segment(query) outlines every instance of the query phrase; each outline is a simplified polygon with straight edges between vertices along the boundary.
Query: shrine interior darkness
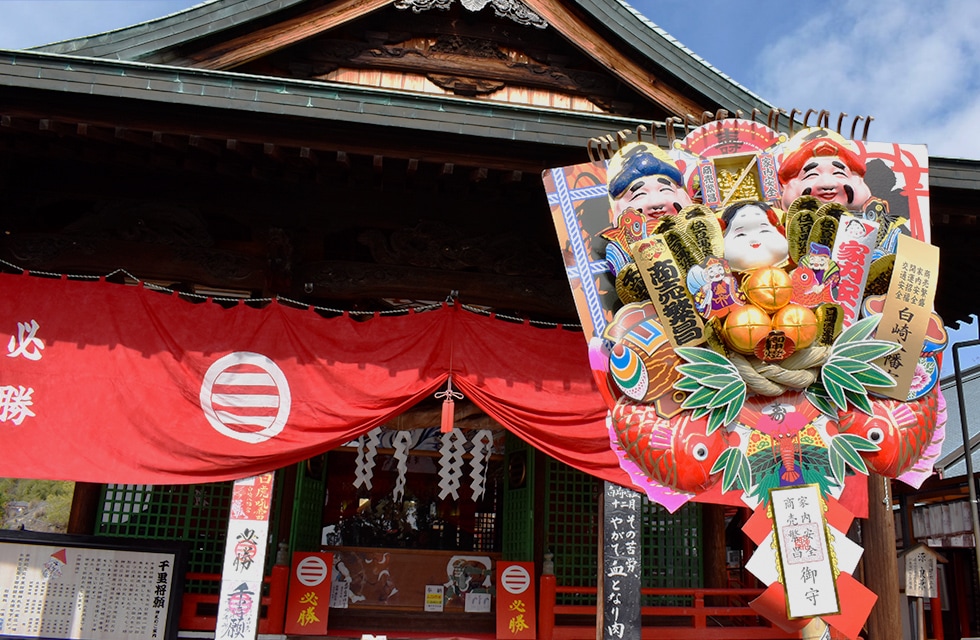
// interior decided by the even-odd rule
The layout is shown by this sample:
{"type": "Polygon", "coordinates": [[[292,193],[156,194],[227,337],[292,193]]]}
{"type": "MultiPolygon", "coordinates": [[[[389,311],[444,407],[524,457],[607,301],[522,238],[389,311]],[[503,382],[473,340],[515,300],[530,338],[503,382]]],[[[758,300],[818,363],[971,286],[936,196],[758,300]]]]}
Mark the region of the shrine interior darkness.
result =
{"type": "Polygon", "coordinates": [[[464,151],[443,152],[441,161],[412,158],[409,149],[374,149],[372,154],[286,145],[272,136],[243,142],[238,134],[161,133],[88,125],[66,116],[63,120],[7,117],[0,129],[0,218],[3,230],[0,252],[5,268],[84,275],[105,275],[117,270],[185,292],[204,291],[251,297],[282,296],[309,304],[353,310],[381,310],[401,307],[409,301],[443,301],[455,292],[461,302],[553,320],[573,320],[575,314],[539,172],[547,160],[514,161],[511,168],[460,164],[464,151]]]}

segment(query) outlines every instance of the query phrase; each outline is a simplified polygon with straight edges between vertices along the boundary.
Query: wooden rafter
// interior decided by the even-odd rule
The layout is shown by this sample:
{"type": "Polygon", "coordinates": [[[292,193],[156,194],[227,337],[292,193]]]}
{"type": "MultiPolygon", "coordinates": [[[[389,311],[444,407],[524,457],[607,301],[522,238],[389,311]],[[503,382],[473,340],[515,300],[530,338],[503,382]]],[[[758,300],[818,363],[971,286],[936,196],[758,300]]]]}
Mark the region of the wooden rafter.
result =
{"type": "Polygon", "coordinates": [[[325,31],[342,25],[390,4],[393,0],[339,0],[312,11],[274,25],[193,53],[184,61],[195,67],[216,70],[229,70],[279,50],[325,31]]]}
{"type": "Polygon", "coordinates": [[[665,109],[680,116],[688,114],[700,114],[709,107],[690,99],[630,59],[623,57],[616,48],[597,33],[581,19],[569,11],[557,0],[525,0],[526,4],[573,44],[632,87],[637,91],[665,109]]]}
{"type": "Polygon", "coordinates": [[[512,155],[487,147],[477,150],[448,147],[427,136],[398,140],[397,145],[392,137],[375,139],[354,133],[321,129],[314,131],[304,128],[292,130],[242,129],[228,120],[206,123],[200,120],[123,121],[104,111],[91,118],[79,113],[39,114],[12,108],[8,113],[0,113],[0,140],[9,135],[24,134],[48,135],[64,140],[90,140],[113,146],[156,147],[184,153],[191,149],[213,158],[231,155],[254,162],[289,161],[301,166],[336,161],[337,165],[350,166],[349,154],[370,157],[372,166],[378,164],[374,157],[407,162],[409,173],[414,173],[421,163],[439,164],[441,175],[452,175],[455,167],[515,172],[539,173],[546,166],[541,158],[522,153],[512,155]]]}

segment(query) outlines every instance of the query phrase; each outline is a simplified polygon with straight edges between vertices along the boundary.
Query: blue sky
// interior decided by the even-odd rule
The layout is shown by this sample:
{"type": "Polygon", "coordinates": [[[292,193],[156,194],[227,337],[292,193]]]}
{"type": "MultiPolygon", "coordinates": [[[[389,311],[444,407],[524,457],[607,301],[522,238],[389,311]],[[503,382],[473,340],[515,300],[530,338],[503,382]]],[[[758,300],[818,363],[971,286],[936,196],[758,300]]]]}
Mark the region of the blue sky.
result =
{"type": "MultiPolygon", "coordinates": [[[[869,140],[928,145],[930,156],[980,159],[980,28],[980,0],[827,0],[805,3],[798,0],[756,0],[752,2],[633,0],[632,5],[643,15],[726,75],[778,107],[805,111],[810,108],[876,117],[869,130],[869,140]]],[[[17,49],[108,31],[167,15],[198,4],[195,0],[0,0],[0,48],[17,49]]],[[[951,342],[979,337],[976,323],[951,336],[951,342]]]]}

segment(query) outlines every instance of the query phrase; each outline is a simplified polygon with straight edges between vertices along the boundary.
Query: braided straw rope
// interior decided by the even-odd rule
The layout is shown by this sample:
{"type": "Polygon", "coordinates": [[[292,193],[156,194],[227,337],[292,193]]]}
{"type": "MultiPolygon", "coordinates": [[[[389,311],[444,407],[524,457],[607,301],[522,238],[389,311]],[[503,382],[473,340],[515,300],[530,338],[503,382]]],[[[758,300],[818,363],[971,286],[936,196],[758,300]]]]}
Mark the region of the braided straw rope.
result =
{"type": "Polygon", "coordinates": [[[748,358],[739,354],[731,354],[730,359],[750,390],[761,395],[773,397],[781,395],[789,389],[803,390],[816,381],[821,367],[830,355],[831,347],[811,347],[796,352],[778,364],[765,362],[755,357],[748,358]]]}

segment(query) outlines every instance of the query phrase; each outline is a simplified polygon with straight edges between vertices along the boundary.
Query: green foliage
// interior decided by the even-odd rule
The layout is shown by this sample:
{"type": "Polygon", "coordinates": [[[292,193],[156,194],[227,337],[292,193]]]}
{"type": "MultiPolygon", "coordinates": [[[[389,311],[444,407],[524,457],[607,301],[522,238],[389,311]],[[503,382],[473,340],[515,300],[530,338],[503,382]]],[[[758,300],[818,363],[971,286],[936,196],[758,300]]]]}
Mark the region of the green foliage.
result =
{"type": "Polygon", "coordinates": [[[74,482],[39,480],[30,480],[4,478],[0,480],[0,516],[4,515],[9,502],[25,502],[31,505],[45,503],[44,512],[44,520],[60,529],[66,529],[69,517],[74,490],[74,482]]]}
{"type": "Polygon", "coordinates": [[[870,402],[867,396],[867,387],[887,387],[896,385],[894,379],[871,361],[895,352],[901,348],[897,343],[870,338],[880,321],[880,316],[872,316],[858,321],[843,331],[832,347],[830,356],[822,368],[820,380],[807,388],[806,394],[811,403],[828,416],[836,418],[838,411],[846,411],[849,404],[870,415],[872,411],[870,402]]]}
{"type": "Polygon", "coordinates": [[[747,458],[742,450],[733,447],[724,450],[711,469],[711,474],[722,471],[722,492],[725,493],[734,488],[741,489],[747,491],[751,489],[752,485],[751,469],[747,458]]]}
{"type": "Polygon", "coordinates": [[[16,480],[5,478],[0,478],[0,518],[4,514],[8,503],[11,499],[9,493],[16,480]]]}
{"type": "Polygon", "coordinates": [[[847,466],[862,474],[867,475],[868,471],[865,463],[860,455],[859,451],[871,452],[879,450],[878,446],[865,438],[854,434],[839,434],[831,439],[829,449],[831,465],[834,477],[838,484],[843,483],[847,466]]]}
{"type": "Polygon", "coordinates": [[[707,431],[709,435],[719,428],[733,421],[741,410],[746,398],[746,385],[733,364],[725,357],[709,349],[694,347],[684,347],[676,349],[676,353],[690,364],[679,365],[676,370],[684,376],[674,384],[675,388],[690,393],[681,406],[686,409],[692,409],[692,419],[699,419],[708,415],[707,431]]]}

